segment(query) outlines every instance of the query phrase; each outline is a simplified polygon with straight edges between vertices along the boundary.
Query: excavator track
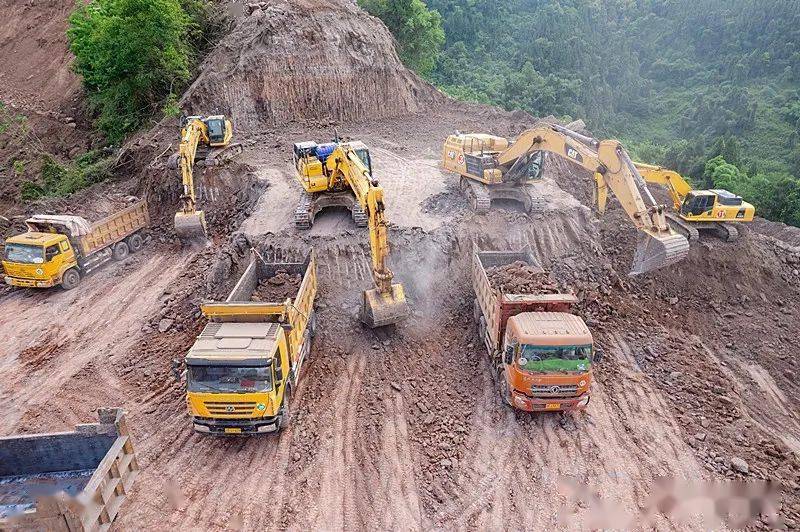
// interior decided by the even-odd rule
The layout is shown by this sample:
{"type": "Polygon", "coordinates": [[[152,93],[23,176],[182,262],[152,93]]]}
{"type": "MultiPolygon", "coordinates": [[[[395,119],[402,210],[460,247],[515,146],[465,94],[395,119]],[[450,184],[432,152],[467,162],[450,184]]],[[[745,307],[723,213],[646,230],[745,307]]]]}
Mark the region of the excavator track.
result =
{"type": "Polygon", "coordinates": [[[294,214],[294,221],[296,229],[305,230],[312,228],[313,220],[311,214],[312,197],[307,193],[302,191],[300,199],[294,214]]]}
{"type": "Polygon", "coordinates": [[[356,226],[361,228],[368,226],[368,217],[366,213],[357,201],[353,205],[351,212],[352,218],[356,226]]]}
{"type": "Polygon", "coordinates": [[[675,214],[667,213],[666,216],[671,227],[677,232],[681,234],[691,242],[699,240],[699,230],[688,223],[675,214]]]}
{"type": "Polygon", "coordinates": [[[468,196],[472,208],[475,212],[480,214],[488,212],[491,206],[491,196],[486,186],[471,179],[463,177],[461,177],[460,185],[462,189],[468,196]]]}
{"type": "Polygon", "coordinates": [[[719,238],[727,242],[735,242],[739,237],[739,231],[737,227],[733,224],[723,222],[717,223],[717,229],[716,231],[719,238]]]}

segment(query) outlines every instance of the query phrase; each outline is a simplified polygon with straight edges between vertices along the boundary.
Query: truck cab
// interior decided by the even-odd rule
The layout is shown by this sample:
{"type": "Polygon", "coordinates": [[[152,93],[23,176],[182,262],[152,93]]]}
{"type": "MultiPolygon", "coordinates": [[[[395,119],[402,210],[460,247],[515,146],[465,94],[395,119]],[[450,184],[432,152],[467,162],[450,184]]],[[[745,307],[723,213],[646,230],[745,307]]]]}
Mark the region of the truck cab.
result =
{"type": "Polygon", "coordinates": [[[194,427],[198,432],[232,434],[264,433],[276,431],[283,422],[287,397],[284,393],[286,387],[290,385],[290,363],[286,348],[287,338],[283,327],[277,323],[212,323],[206,326],[186,356],[187,374],[187,406],[194,420],[194,427]]]}
{"type": "Polygon", "coordinates": [[[6,241],[2,265],[5,272],[4,281],[10,285],[22,287],[44,288],[54,286],[60,283],[64,272],[75,266],[77,262],[73,247],[66,235],[58,233],[38,232],[28,232],[10,238],[6,241]]]}
{"type": "Polygon", "coordinates": [[[579,316],[563,312],[525,312],[508,318],[504,340],[502,365],[504,370],[501,380],[501,393],[509,404],[522,410],[530,411],[583,409],[588,403],[591,380],[591,364],[596,359],[593,338],[587,326],[579,316]]]}

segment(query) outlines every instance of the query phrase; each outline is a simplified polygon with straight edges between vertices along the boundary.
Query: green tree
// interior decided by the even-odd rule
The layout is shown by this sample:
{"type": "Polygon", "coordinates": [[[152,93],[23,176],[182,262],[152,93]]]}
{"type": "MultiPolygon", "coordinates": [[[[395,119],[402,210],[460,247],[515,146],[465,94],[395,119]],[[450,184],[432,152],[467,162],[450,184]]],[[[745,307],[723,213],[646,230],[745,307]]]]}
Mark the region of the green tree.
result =
{"type": "Polygon", "coordinates": [[[98,125],[111,142],[118,142],[161,109],[165,101],[172,95],[180,92],[190,78],[190,50],[186,43],[189,21],[178,0],[92,0],[86,5],[79,4],[69,18],[68,36],[71,50],[76,58],[73,69],[81,76],[89,102],[98,113],[98,125]]]}
{"type": "Polygon", "coordinates": [[[381,19],[397,40],[399,47],[398,53],[402,61],[408,66],[424,76],[428,76],[433,70],[445,39],[441,16],[437,11],[428,9],[422,0],[358,0],[359,5],[365,9],[371,14],[381,19]]]}

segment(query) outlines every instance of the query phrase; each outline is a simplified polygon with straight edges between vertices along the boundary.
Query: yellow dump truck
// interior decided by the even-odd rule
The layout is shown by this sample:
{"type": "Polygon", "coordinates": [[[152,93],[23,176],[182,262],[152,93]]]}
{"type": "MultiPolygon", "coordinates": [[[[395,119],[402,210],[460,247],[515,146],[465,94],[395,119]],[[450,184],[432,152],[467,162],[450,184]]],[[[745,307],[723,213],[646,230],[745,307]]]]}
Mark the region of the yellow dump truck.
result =
{"type": "Polygon", "coordinates": [[[0,438],[0,531],[30,530],[76,532],[108,530],[131,489],[139,469],[123,411],[115,408],[102,408],[98,410],[99,423],[79,425],[71,432],[14,435],[0,438]]]}
{"type": "Polygon", "coordinates": [[[90,223],[82,217],[63,215],[36,215],[25,221],[29,231],[6,239],[3,264],[5,282],[13,286],[35,288],[46,288],[58,285],[67,290],[74,289],[85,275],[111,259],[122,260],[131,253],[141,250],[144,244],[142,230],[149,225],[148,207],[146,201],[140,201],[97,222],[90,223]]]}
{"type": "Polygon", "coordinates": [[[496,288],[490,278],[490,269],[523,263],[527,271],[544,272],[530,251],[480,251],[475,247],[472,266],[474,295],[474,313],[479,337],[486,347],[499,384],[501,399],[515,408],[527,411],[565,411],[585,408],[589,401],[593,362],[598,362],[601,356],[595,349],[592,334],[581,318],[569,312],[578,299],[574,295],[563,293],[512,293],[496,288]]]}
{"type": "Polygon", "coordinates": [[[294,261],[280,256],[279,252],[259,253],[254,250],[250,263],[225,302],[206,302],[201,305],[202,312],[210,320],[186,355],[187,406],[196,432],[227,435],[244,435],[274,432],[288,425],[290,398],[299,379],[303,363],[309,354],[316,325],[314,303],[317,290],[316,265],[313,250],[294,261]],[[274,288],[283,288],[284,292],[277,296],[274,288]],[[281,300],[270,300],[270,294],[281,300]],[[265,297],[263,287],[268,289],[265,297]]]}

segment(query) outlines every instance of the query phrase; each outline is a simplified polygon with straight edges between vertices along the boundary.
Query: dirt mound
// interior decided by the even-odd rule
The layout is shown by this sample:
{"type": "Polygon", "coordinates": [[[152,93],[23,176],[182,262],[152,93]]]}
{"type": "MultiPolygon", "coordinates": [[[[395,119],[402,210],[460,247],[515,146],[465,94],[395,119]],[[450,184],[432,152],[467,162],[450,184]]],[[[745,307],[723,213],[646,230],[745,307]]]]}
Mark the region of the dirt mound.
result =
{"type": "Polygon", "coordinates": [[[559,292],[558,283],[551,277],[549,273],[533,267],[522,261],[518,261],[502,266],[488,268],[486,272],[491,286],[503,293],[514,294],[553,294],[559,292]]]}
{"type": "Polygon", "coordinates": [[[424,102],[444,99],[438,91],[402,65],[395,51],[391,34],[380,21],[357,8],[353,1],[331,0],[327,2],[278,0],[269,3],[265,9],[256,9],[240,21],[237,26],[204,61],[199,77],[183,97],[182,106],[193,113],[226,113],[232,118],[238,131],[258,131],[266,125],[295,120],[334,121],[371,119],[383,116],[394,116],[418,110],[424,102]]]}
{"type": "Polygon", "coordinates": [[[296,295],[303,278],[300,274],[290,274],[284,270],[278,270],[275,275],[269,278],[262,280],[257,287],[251,299],[252,301],[275,302],[283,301],[296,295]]]}
{"type": "Polygon", "coordinates": [[[42,111],[54,111],[71,102],[80,90],[80,81],[70,69],[72,58],[66,37],[67,17],[76,5],[73,0],[58,0],[27,2],[12,0],[0,0],[0,55],[3,59],[0,75],[0,100],[42,111]]]}

